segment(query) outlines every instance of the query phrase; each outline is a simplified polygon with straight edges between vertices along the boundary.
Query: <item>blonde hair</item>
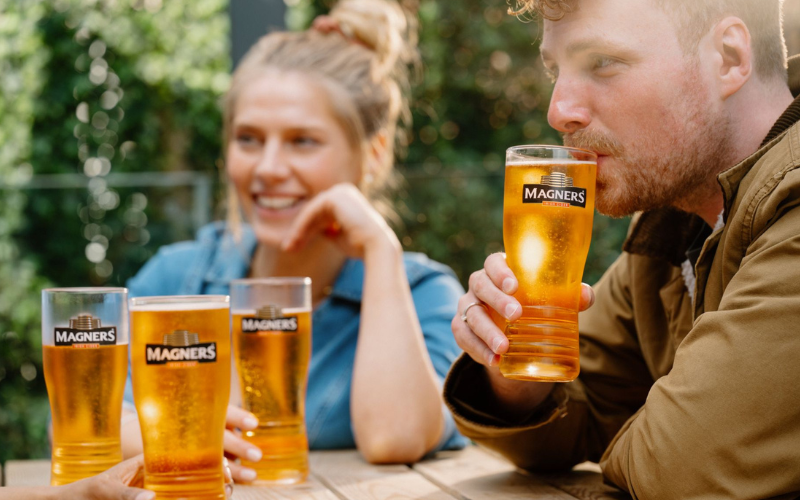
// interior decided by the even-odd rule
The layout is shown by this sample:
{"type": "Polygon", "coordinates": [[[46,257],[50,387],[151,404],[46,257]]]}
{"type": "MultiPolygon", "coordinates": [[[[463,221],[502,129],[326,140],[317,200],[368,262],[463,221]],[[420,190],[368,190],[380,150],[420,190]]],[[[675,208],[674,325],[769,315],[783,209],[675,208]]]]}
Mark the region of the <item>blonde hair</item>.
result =
{"type": "MultiPolygon", "coordinates": [[[[727,15],[737,16],[744,21],[751,33],[755,70],[762,78],[769,79],[778,76],[787,82],[787,58],[786,47],[783,35],[783,0],[653,0],[655,5],[670,14],[677,28],[684,51],[688,54],[696,53],[699,42],[714,24],[727,15]]],[[[509,9],[509,13],[522,17],[537,16],[553,21],[558,21],[567,14],[576,10],[580,1],[588,0],[515,0],[516,8],[509,9]]]]}
{"type": "MultiPolygon", "coordinates": [[[[362,163],[363,174],[360,188],[384,216],[391,217],[393,213],[387,198],[387,189],[392,185],[395,142],[409,128],[411,117],[408,102],[410,87],[408,70],[418,62],[416,20],[393,0],[341,0],[329,14],[337,21],[341,32],[323,33],[314,29],[298,32],[277,32],[262,37],[248,52],[234,73],[230,89],[224,101],[223,145],[227,150],[237,97],[245,86],[268,70],[298,73],[310,76],[326,90],[334,113],[362,163]],[[377,157],[369,151],[372,146],[380,149],[377,157]],[[375,162],[367,164],[369,158],[376,158],[375,162]]],[[[237,232],[239,212],[235,194],[229,189],[228,219],[233,231],[237,232]]]]}

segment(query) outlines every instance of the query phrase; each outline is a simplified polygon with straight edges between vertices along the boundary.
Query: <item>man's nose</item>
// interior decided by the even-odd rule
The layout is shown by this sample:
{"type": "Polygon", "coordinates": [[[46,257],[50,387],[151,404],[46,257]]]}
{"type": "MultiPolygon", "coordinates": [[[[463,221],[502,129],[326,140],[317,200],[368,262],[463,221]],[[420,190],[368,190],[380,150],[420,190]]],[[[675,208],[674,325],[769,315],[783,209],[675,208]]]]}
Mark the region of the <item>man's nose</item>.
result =
{"type": "Polygon", "coordinates": [[[563,133],[572,133],[587,127],[592,119],[586,100],[586,90],[577,82],[560,76],[554,88],[548,112],[548,122],[555,129],[563,133]]]}

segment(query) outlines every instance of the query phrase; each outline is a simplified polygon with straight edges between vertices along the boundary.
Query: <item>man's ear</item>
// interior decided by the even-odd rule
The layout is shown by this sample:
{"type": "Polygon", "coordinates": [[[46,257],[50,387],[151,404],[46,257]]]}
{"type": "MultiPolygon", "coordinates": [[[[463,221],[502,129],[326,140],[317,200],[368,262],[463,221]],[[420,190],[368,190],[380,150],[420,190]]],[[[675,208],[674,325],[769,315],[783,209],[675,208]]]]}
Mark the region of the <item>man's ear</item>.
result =
{"type": "Polygon", "coordinates": [[[725,18],[716,25],[711,33],[715,58],[717,65],[715,76],[717,77],[722,100],[726,99],[740,90],[753,74],[753,54],[749,30],[743,21],[739,18],[731,16],[725,18]]]}

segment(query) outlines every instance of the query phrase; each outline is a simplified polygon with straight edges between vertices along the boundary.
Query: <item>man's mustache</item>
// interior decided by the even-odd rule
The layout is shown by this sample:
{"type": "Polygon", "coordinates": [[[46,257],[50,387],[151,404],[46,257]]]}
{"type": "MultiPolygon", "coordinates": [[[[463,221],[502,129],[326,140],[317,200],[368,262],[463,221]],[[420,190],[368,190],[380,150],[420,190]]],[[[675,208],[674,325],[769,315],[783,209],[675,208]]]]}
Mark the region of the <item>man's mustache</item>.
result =
{"type": "Polygon", "coordinates": [[[586,129],[582,129],[575,132],[565,134],[563,138],[565,146],[578,148],[593,151],[602,155],[621,157],[624,153],[624,147],[609,135],[601,132],[586,129]]]}

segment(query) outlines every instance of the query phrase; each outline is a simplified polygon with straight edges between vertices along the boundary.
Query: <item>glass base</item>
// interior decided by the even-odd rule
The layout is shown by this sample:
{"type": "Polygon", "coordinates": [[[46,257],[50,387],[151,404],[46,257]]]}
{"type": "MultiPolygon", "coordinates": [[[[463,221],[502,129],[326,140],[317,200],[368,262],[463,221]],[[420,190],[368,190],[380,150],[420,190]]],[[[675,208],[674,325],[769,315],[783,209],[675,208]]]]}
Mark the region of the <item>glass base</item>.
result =
{"type": "Polygon", "coordinates": [[[269,486],[292,485],[305,482],[308,474],[302,471],[293,470],[266,471],[258,470],[258,479],[251,484],[259,486],[269,486]]]}
{"type": "Polygon", "coordinates": [[[157,500],[225,500],[224,479],[220,466],[219,471],[180,471],[164,473],[145,473],[144,488],[155,492],[157,500]]]}
{"type": "Polygon", "coordinates": [[[258,462],[250,462],[246,460],[241,460],[242,465],[255,470],[257,474],[257,478],[254,484],[261,485],[285,485],[301,483],[307,479],[309,469],[308,458],[308,444],[303,423],[290,423],[266,422],[254,430],[245,433],[245,439],[260,448],[262,452],[262,459],[258,462]]]}
{"type": "Polygon", "coordinates": [[[553,382],[567,382],[575,380],[580,372],[577,312],[562,308],[542,306],[524,306],[522,317],[517,321],[507,324],[505,332],[509,340],[509,349],[501,358],[499,368],[502,374],[507,378],[519,380],[553,382]]]}
{"type": "Polygon", "coordinates": [[[103,472],[118,464],[122,461],[122,453],[119,439],[100,439],[96,443],[56,443],[52,452],[51,475],[51,485],[56,486],[68,484],[86,478],[94,476],[103,472]]]}

